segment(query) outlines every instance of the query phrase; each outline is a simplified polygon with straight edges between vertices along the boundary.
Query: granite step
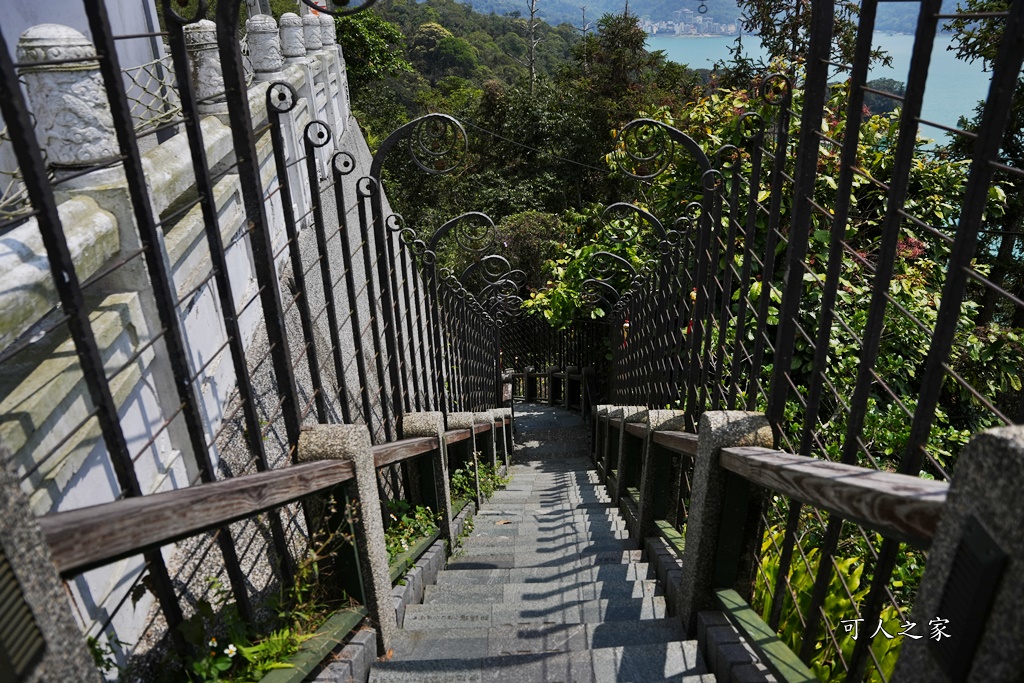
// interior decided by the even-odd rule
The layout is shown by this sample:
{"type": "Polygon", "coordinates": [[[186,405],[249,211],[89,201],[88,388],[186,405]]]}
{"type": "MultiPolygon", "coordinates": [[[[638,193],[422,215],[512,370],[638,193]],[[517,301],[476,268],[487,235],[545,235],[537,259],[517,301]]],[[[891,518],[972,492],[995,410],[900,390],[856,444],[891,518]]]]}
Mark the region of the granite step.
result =
{"type": "Polygon", "coordinates": [[[449,585],[519,583],[570,583],[580,581],[608,581],[606,582],[643,580],[655,577],[654,569],[646,563],[633,563],[631,564],[611,564],[595,565],[583,568],[542,567],[526,568],[465,568],[458,571],[443,571],[438,576],[437,585],[449,585]]]}
{"type": "Polygon", "coordinates": [[[560,624],[601,623],[609,621],[633,621],[659,619],[666,617],[664,596],[652,596],[643,598],[618,598],[549,603],[495,604],[478,603],[456,604],[427,604],[409,605],[406,609],[403,629],[485,628],[521,624],[560,624]]]}
{"type": "Polygon", "coordinates": [[[459,658],[389,661],[375,663],[369,680],[373,683],[407,682],[424,683],[450,683],[454,681],[537,683],[548,681],[603,683],[611,681],[670,681],[680,683],[713,683],[716,679],[707,673],[694,641],[685,641],[592,649],[580,651],[494,656],[464,659],[459,658]]]}
{"type": "Polygon", "coordinates": [[[615,621],[602,624],[573,624],[534,626],[502,626],[485,629],[467,628],[439,630],[402,630],[394,641],[393,658],[418,660],[499,656],[504,655],[580,651],[598,648],[632,646],[684,640],[684,634],[677,619],[660,619],[640,622],[627,622],[615,621]]]}
{"type": "Polygon", "coordinates": [[[580,601],[607,598],[640,598],[664,594],[654,579],[631,581],[594,582],[586,581],[568,581],[556,583],[507,583],[500,585],[437,584],[426,586],[423,604],[500,603],[529,603],[544,601],[553,601],[556,597],[562,600],[580,601]]]}
{"type": "Polygon", "coordinates": [[[628,531],[624,530],[578,529],[568,529],[559,531],[539,530],[532,529],[526,530],[500,528],[475,531],[473,535],[463,541],[463,547],[522,545],[555,545],[563,542],[588,543],[600,543],[610,541],[629,541],[628,531]]]}
{"type": "Polygon", "coordinates": [[[448,566],[447,570],[480,569],[503,569],[542,567],[558,568],[565,571],[606,564],[626,564],[642,561],[642,550],[606,550],[602,548],[574,551],[580,554],[556,553],[546,554],[538,552],[532,553],[523,552],[519,553],[477,552],[469,551],[464,555],[453,557],[448,566]]]}

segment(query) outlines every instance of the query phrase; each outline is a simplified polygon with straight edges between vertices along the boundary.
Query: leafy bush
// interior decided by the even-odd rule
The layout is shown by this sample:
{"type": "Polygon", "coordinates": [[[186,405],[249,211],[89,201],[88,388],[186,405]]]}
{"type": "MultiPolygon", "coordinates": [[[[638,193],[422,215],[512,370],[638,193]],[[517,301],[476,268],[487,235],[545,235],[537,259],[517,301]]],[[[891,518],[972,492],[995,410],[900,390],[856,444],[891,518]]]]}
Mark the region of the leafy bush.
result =
{"type": "Polygon", "coordinates": [[[434,532],[437,528],[437,515],[428,506],[417,506],[413,508],[407,500],[390,500],[386,503],[389,510],[389,522],[385,531],[385,541],[389,562],[393,561],[397,556],[406,551],[418,540],[434,532]]]}

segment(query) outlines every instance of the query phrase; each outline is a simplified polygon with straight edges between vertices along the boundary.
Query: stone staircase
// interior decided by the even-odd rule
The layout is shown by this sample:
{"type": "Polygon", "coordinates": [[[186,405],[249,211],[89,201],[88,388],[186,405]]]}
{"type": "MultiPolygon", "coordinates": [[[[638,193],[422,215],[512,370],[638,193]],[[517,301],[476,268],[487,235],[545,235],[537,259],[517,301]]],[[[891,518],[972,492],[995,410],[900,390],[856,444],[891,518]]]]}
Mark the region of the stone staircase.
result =
{"type": "Polygon", "coordinates": [[[484,505],[474,520],[474,530],[432,587],[426,587],[423,604],[408,606],[389,661],[373,664],[371,682],[524,681],[684,681],[688,683],[716,681],[706,670],[694,640],[688,640],[677,620],[667,617],[665,600],[650,568],[628,537],[625,526],[588,464],[586,433],[578,417],[532,407],[533,412],[517,419],[520,445],[509,486],[484,505]]]}

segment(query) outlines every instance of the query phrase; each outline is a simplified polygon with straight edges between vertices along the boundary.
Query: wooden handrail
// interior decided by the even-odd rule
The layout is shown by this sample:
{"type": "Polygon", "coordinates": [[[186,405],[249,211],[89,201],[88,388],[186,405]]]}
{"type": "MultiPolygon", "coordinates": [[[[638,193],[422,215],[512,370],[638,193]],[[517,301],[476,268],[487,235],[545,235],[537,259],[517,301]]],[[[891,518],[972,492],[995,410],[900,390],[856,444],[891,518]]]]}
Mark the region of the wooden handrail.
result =
{"type": "Polygon", "coordinates": [[[624,424],[626,433],[639,438],[645,438],[647,431],[647,424],[639,422],[632,422],[624,424]]]}
{"type": "Polygon", "coordinates": [[[390,465],[436,450],[439,446],[439,441],[437,437],[415,437],[372,446],[374,457],[375,468],[379,468],[390,465]]]}
{"type": "Polygon", "coordinates": [[[674,431],[656,431],[652,438],[653,442],[671,451],[678,453],[695,457],[697,453],[698,437],[696,434],[674,431]]]}
{"type": "Polygon", "coordinates": [[[948,483],[921,479],[913,476],[875,470],[755,447],[736,447],[721,449],[720,466],[755,484],[856,522],[894,539],[907,541],[927,547],[931,543],[949,488],[948,483]]]}
{"type": "Polygon", "coordinates": [[[321,461],[295,465],[283,468],[175,490],[119,500],[114,502],[43,516],[38,521],[58,571],[65,577],[127,557],[276,508],[321,490],[333,487],[356,476],[351,462],[321,461]]]}
{"type": "Polygon", "coordinates": [[[444,436],[446,445],[450,445],[470,439],[471,434],[470,429],[451,430],[447,431],[444,436]]]}
{"type": "MultiPolygon", "coordinates": [[[[273,509],[347,481],[356,475],[351,462],[319,461],[153,494],[42,516],[38,521],[60,575],[67,577],[273,509]]],[[[438,449],[438,437],[415,437],[372,447],[375,467],[384,467],[438,449]]],[[[455,443],[470,438],[470,429],[446,431],[446,443],[455,443]]],[[[477,433],[490,430],[493,425],[486,423],[474,427],[477,433]]],[[[508,418],[493,423],[503,425],[509,422],[508,418]]]]}

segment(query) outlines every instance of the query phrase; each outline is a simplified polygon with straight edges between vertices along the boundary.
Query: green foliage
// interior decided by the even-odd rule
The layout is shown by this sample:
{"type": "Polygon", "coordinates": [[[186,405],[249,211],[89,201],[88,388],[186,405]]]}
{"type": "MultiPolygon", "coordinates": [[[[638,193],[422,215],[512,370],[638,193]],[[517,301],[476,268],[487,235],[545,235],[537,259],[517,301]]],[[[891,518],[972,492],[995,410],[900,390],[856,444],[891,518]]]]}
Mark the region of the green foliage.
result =
{"type": "Polygon", "coordinates": [[[428,506],[417,506],[413,508],[408,501],[397,499],[387,501],[386,506],[389,512],[385,533],[385,544],[388,555],[389,562],[393,560],[399,555],[409,549],[414,542],[434,532],[437,528],[438,516],[428,506]]]}
{"type": "MultiPolygon", "coordinates": [[[[196,601],[195,610],[178,628],[190,647],[191,657],[180,663],[171,655],[162,668],[160,680],[168,682],[186,680],[197,682],[228,681],[235,683],[258,681],[271,670],[292,667],[285,661],[297,652],[333,612],[351,604],[348,595],[331,593],[330,562],[341,549],[350,545],[354,539],[347,532],[355,520],[356,508],[350,505],[341,512],[341,523],[333,530],[324,524],[314,535],[306,554],[297,564],[292,584],[283,588],[267,605],[276,618],[264,624],[247,623],[241,616],[230,590],[216,577],[209,577],[207,595],[196,601]]],[[[333,516],[339,514],[335,504],[329,501],[322,512],[333,516]]]]}
{"type": "Polygon", "coordinates": [[[465,468],[460,468],[453,470],[450,474],[450,489],[452,500],[471,500],[476,498],[476,486],[471,465],[465,468]]]}
{"type": "MultiPolygon", "coordinates": [[[[834,632],[839,645],[838,652],[832,639],[826,638],[819,642],[810,661],[810,668],[821,681],[838,683],[846,680],[847,673],[842,661],[849,661],[856,643],[852,630],[847,634],[842,621],[859,618],[859,609],[870,589],[870,577],[864,577],[866,549],[860,547],[857,552],[845,556],[838,554],[833,559],[834,570],[822,610],[829,629],[834,632]]],[[[802,541],[803,553],[794,555],[785,585],[781,622],[780,640],[795,652],[800,652],[803,640],[802,615],[808,615],[815,578],[820,562],[819,549],[802,541]]],[[[766,531],[761,551],[760,569],[755,585],[753,607],[766,622],[772,609],[772,590],[778,576],[779,558],[775,551],[783,544],[784,528],[780,525],[771,527],[766,531]]],[[[890,679],[903,641],[898,635],[903,621],[892,605],[886,605],[881,612],[883,627],[894,638],[890,639],[880,634],[873,639],[871,648],[886,679],[881,678],[877,669],[869,667],[868,681],[877,682],[890,679]]],[[[877,625],[861,622],[858,628],[858,638],[870,637],[877,625]]],[[[811,532],[804,536],[812,544],[820,541],[820,536],[811,532]]],[[[809,514],[804,523],[813,529],[816,525],[809,514]]],[[[903,567],[909,564],[904,557],[903,567]]]]}
{"type": "Polygon", "coordinates": [[[478,460],[481,453],[477,453],[475,459],[467,463],[466,467],[457,469],[450,473],[450,487],[452,499],[471,500],[476,499],[476,488],[478,480],[482,498],[489,499],[495,491],[504,488],[511,479],[500,475],[500,468],[478,460]]]}
{"type": "Polygon", "coordinates": [[[404,44],[404,37],[399,27],[383,19],[373,12],[360,12],[356,14],[336,19],[337,39],[343,49],[350,88],[360,90],[373,82],[396,76],[404,72],[412,72],[412,66],[403,56],[398,48],[404,44]]]}
{"type": "MultiPolygon", "coordinates": [[[[864,106],[866,110],[866,115],[877,115],[886,114],[896,110],[899,105],[899,101],[871,92],[864,92],[864,106]]],[[[905,86],[903,82],[888,78],[878,78],[866,83],[867,87],[901,97],[905,94],[905,86]]]]}

